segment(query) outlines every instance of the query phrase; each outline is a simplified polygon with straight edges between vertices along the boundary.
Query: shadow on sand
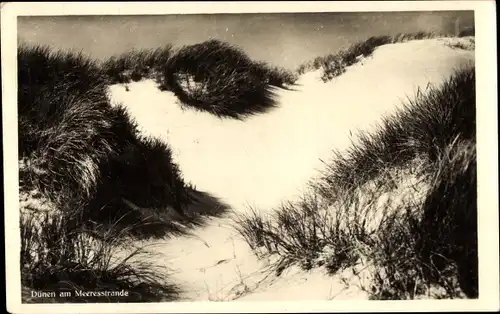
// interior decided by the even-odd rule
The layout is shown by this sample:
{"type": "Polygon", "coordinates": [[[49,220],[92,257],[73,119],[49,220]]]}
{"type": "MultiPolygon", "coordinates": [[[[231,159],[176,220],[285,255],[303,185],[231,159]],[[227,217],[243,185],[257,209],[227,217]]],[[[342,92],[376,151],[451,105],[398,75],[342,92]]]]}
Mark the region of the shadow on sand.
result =
{"type": "Polygon", "coordinates": [[[126,213],[119,217],[115,217],[106,224],[102,225],[102,219],[100,219],[101,226],[107,229],[112,227],[120,229],[134,237],[142,240],[158,238],[168,238],[174,236],[183,236],[188,234],[191,229],[204,226],[208,217],[219,217],[224,214],[229,210],[229,206],[220,201],[218,198],[212,196],[208,193],[189,188],[187,192],[190,197],[189,203],[185,205],[181,213],[170,206],[160,207],[142,207],[129,200],[124,197],[121,198],[121,208],[126,209],[126,213]]]}

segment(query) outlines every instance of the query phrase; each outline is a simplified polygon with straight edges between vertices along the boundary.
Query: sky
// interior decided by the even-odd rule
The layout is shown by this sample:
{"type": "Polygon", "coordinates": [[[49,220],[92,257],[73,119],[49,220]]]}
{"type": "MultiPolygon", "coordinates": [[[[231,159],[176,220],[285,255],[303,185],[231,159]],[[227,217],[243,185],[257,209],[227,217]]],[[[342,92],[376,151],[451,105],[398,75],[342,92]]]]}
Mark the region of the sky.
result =
{"type": "Polygon", "coordinates": [[[176,47],[197,43],[213,38],[241,47],[253,60],[264,61],[293,70],[299,65],[316,57],[337,51],[371,36],[382,35],[394,35],[401,32],[434,31],[453,34],[457,28],[462,29],[474,26],[474,11],[441,11],[407,12],[349,12],[303,13],[194,14],[126,16],[122,15],[54,16],[34,16],[18,17],[18,42],[48,45],[56,49],[80,51],[96,59],[103,60],[109,57],[132,49],[155,48],[170,44],[176,47]]]}

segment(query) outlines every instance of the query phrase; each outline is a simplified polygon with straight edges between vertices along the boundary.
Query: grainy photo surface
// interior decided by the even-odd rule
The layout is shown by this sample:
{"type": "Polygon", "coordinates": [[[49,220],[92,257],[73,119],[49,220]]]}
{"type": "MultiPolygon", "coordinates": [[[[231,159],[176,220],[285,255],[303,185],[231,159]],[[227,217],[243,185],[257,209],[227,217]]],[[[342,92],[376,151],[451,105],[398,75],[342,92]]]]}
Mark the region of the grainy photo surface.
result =
{"type": "Polygon", "coordinates": [[[395,11],[304,12],[108,15],[17,15],[17,87],[18,225],[21,304],[126,303],[225,301],[287,301],[479,299],[478,214],[478,180],[476,142],[476,35],[474,10],[395,11]]]}

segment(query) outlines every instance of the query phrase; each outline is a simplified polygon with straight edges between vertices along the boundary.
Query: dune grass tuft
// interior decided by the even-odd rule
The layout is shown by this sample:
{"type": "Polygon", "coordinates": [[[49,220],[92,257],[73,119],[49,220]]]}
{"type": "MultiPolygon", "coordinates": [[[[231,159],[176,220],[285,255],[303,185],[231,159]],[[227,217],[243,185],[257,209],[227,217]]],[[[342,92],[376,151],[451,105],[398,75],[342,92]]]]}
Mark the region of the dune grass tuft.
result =
{"type": "Polygon", "coordinates": [[[347,48],[336,53],[318,57],[313,60],[300,65],[297,69],[297,71],[300,75],[306,72],[322,69],[323,73],[321,78],[323,82],[327,82],[340,75],[346,72],[346,68],[358,62],[361,58],[365,58],[371,55],[377,47],[389,44],[400,43],[414,40],[418,40],[442,37],[450,37],[450,35],[441,34],[430,32],[422,32],[408,33],[401,33],[394,36],[372,36],[365,40],[353,44],[347,48]]]}
{"type": "Polygon", "coordinates": [[[240,118],[257,113],[263,112],[275,106],[273,88],[287,88],[295,83],[298,76],[294,73],[278,67],[271,66],[264,62],[254,62],[240,49],[227,43],[212,39],[198,44],[188,45],[175,49],[170,45],[156,49],[133,50],[111,57],[101,64],[105,78],[112,84],[127,83],[144,79],[152,79],[156,81],[160,89],[174,92],[184,105],[202,111],[206,111],[221,117],[240,118]]]}
{"type": "MultiPolygon", "coordinates": [[[[165,282],[165,272],[150,263],[151,257],[140,249],[115,266],[110,264],[114,250],[131,246],[125,242],[129,238],[161,237],[181,232],[191,223],[201,223],[202,219],[196,215],[185,216],[182,211],[192,203],[190,195],[192,189],[183,180],[177,165],[173,162],[169,145],[159,141],[138,136],[136,124],[121,106],[111,107],[107,93],[108,80],[99,65],[81,54],[70,52],[54,52],[44,46],[20,46],[18,52],[19,171],[21,195],[28,200],[21,199],[22,257],[22,276],[25,289],[56,289],[59,284],[89,290],[119,288],[128,290],[133,296],[124,300],[164,300],[174,298],[177,288],[165,282]],[[182,220],[183,226],[176,224],[175,220],[182,220]],[[131,257],[140,258],[131,264],[131,257]],[[160,214],[152,216],[151,211],[160,214]],[[74,251],[84,248],[81,252],[74,251]]],[[[95,300],[83,297],[82,302],[95,300]]],[[[102,297],[97,299],[106,302],[102,297]]]]}
{"type": "Polygon", "coordinates": [[[407,98],[402,110],[398,110],[394,115],[382,118],[381,127],[372,134],[361,134],[355,143],[345,152],[335,152],[334,162],[330,164],[328,172],[324,177],[327,181],[349,187],[358,186],[373,178],[386,167],[403,165],[419,156],[423,155],[435,163],[441,151],[459,135],[465,140],[475,141],[476,132],[475,81],[475,71],[473,67],[467,67],[446,81],[438,88],[428,86],[426,90],[419,89],[413,99],[407,98]]]}
{"type": "Polygon", "coordinates": [[[105,234],[100,234],[94,230],[85,228],[82,222],[83,208],[61,211],[56,215],[41,211],[40,205],[55,206],[46,201],[41,202],[39,197],[38,201],[25,200],[21,220],[21,283],[24,288],[23,303],[55,303],[62,302],[83,303],[106,302],[156,302],[174,300],[179,292],[179,288],[167,281],[165,277],[169,270],[152,262],[155,258],[154,254],[145,247],[139,247],[127,236],[123,229],[109,228],[105,234]],[[38,298],[32,295],[31,291],[56,293],[49,298],[38,298]],[[98,296],[86,295],[78,295],[79,292],[95,292],[103,294],[98,296]],[[59,293],[70,292],[70,296],[59,293]],[[115,295],[121,291],[122,295],[115,295]],[[34,211],[30,214],[25,212],[34,211]]]}
{"type": "Polygon", "coordinates": [[[169,60],[163,70],[163,78],[160,87],[165,90],[170,90],[174,92],[181,102],[188,106],[214,114],[220,117],[242,118],[255,113],[263,112],[275,106],[275,96],[271,86],[282,87],[295,82],[296,78],[293,74],[281,69],[268,66],[264,63],[254,62],[239,48],[217,40],[210,40],[203,43],[185,46],[179,49],[169,60]]]}
{"type": "Polygon", "coordinates": [[[345,153],[336,152],[323,176],[313,183],[301,201],[283,204],[266,215],[259,213],[257,209],[235,216],[235,227],[258,255],[275,255],[279,258],[274,267],[278,274],[291,265],[299,265],[303,270],[324,266],[331,274],[351,272],[352,277],[364,279],[352,282],[368,292],[373,299],[396,299],[478,297],[477,266],[477,231],[475,123],[475,68],[469,67],[459,70],[440,87],[431,87],[425,92],[419,92],[402,110],[384,119],[376,132],[363,134],[345,153]]]}
{"type": "Polygon", "coordinates": [[[143,79],[155,78],[160,72],[162,68],[173,54],[174,50],[172,45],[164,45],[166,46],[155,49],[134,50],[128,51],[120,55],[115,55],[104,61],[101,66],[104,73],[111,84],[126,83],[133,81],[139,81],[143,79]]]}

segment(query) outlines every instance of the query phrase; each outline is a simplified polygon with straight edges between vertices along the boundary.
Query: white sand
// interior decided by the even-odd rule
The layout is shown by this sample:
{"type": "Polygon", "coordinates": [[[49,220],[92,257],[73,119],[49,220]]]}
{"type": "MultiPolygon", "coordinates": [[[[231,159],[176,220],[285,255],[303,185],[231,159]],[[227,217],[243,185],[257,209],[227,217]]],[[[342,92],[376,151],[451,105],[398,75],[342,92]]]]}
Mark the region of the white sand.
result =
{"type": "MultiPolygon", "coordinates": [[[[433,39],[382,46],[376,49],[373,55],[348,68],[346,73],[327,83],[320,82],[321,71],[308,72],[301,77],[295,91],[277,90],[279,107],[268,112],[242,121],[218,118],[209,114],[181,107],[172,93],[159,91],[154,82],[148,80],[129,84],[129,92],[121,85],[111,86],[112,101],[125,105],[146,134],[163,139],[170,144],[185,179],[195,184],[197,189],[219,197],[238,212],[250,205],[265,211],[300,195],[308,182],[325,166],[320,160],[330,160],[332,149],[344,149],[350,144],[351,132],[354,136],[358,129],[368,129],[384,115],[393,112],[407,96],[413,96],[419,87],[424,90],[428,84],[439,84],[452,74],[453,70],[474,60],[474,51],[455,49],[443,44],[451,39],[433,39]]],[[[368,296],[352,287],[344,290],[344,285],[338,278],[325,275],[320,269],[307,274],[293,268],[278,278],[272,276],[261,282],[264,276],[261,269],[266,266],[266,261],[259,261],[244,242],[236,235],[226,219],[211,219],[206,227],[195,230],[195,236],[171,239],[159,248],[166,256],[160,262],[176,270],[171,279],[186,289],[182,296],[186,300],[219,300],[334,299],[362,299],[368,296]]]]}

